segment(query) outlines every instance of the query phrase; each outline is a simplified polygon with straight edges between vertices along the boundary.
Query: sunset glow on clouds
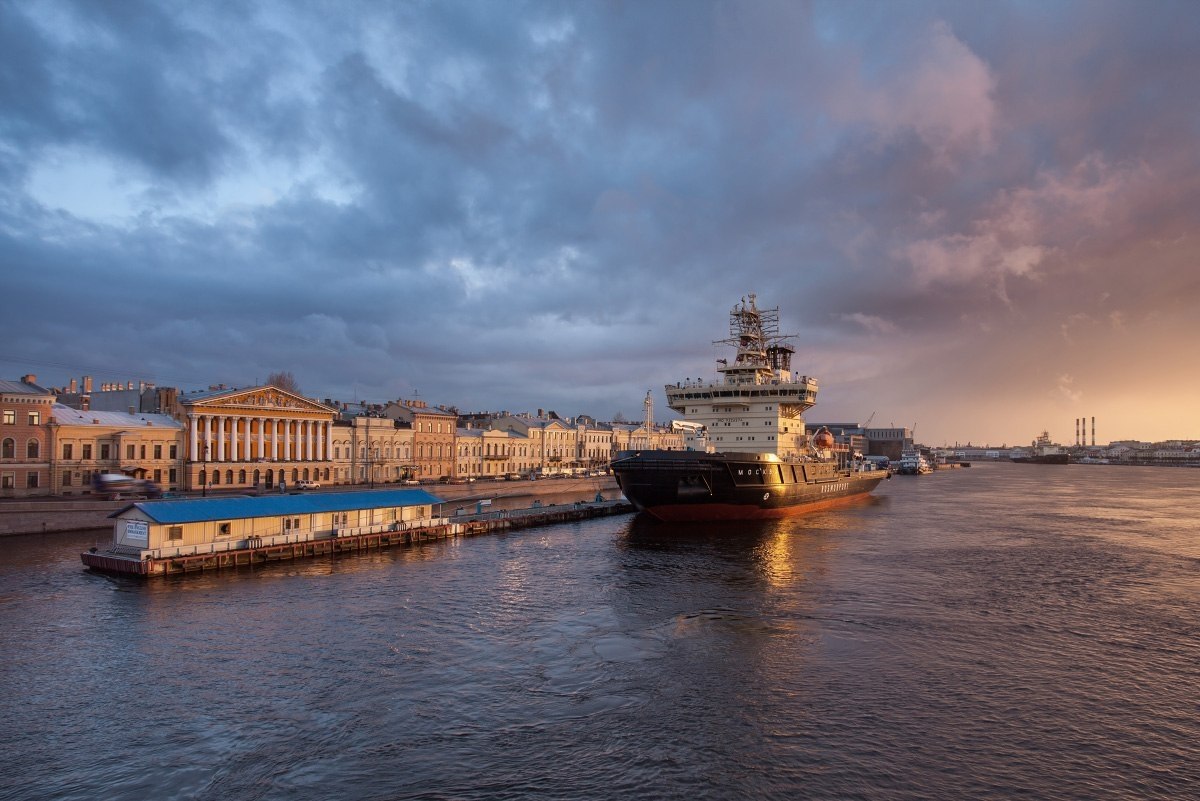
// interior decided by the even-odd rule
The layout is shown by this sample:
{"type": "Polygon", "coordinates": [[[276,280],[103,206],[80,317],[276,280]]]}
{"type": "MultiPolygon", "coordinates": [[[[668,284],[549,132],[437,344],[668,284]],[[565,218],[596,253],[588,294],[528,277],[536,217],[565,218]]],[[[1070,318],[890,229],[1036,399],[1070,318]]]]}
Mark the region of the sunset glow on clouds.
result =
{"type": "Polygon", "coordinates": [[[661,384],[713,374],[730,307],[748,291],[780,310],[783,330],[797,334],[795,366],[822,385],[811,421],[860,420],[913,425],[924,442],[1026,443],[1043,428],[1069,442],[1075,417],[1096,416],[1099,439],[1200,437],[1194,352],[1200,308],[1200,146],[1194,78],[1200,71],[1200,19],[1191,3],[966,3],[688,3],[256,3],[250,16],[208,3],[0,3],[0,257],[5,277],[0,376],[36,373],[48,385],[90,373],[99,381],[145,379],[189,389],[219,382],[244,386],[289,369],[309,396],[380,400],[412,395],[462,408],[637,416],[649,388],[666,418],[661,384]]]}

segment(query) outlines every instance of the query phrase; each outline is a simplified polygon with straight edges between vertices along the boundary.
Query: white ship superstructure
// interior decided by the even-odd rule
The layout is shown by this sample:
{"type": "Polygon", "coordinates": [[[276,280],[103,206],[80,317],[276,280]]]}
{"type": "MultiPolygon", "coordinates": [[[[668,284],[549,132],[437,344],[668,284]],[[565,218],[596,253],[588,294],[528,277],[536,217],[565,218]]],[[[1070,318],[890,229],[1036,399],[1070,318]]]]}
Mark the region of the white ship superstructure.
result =
{"type": "Polygon", "coordinates": [[[802,415],[816,403],[817,382],[814,378],[793,375],[789,364],[794,351],[786,342],[793,336],[779,334],[779,309],[757,309],[755,294],[750,294],[730,311],[730,337],[713,343],[733,345],[737,351],[732,365],[725,359],[719,360],[721,380],[709,382],[691,380],[665,388],[668,404],[688,422],[702,424],[706,430],[710,450],[729,453],[775,454],[785,460],[803,458],[810,448],[802,415]]]}

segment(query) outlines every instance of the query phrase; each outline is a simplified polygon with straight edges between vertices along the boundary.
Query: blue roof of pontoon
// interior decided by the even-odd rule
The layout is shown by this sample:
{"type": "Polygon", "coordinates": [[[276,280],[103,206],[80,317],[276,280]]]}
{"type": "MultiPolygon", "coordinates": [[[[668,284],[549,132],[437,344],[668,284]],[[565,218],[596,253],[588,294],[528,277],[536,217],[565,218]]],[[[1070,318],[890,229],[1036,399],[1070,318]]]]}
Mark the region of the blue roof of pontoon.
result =
{"type": "Polygon", "coordinates": [[[111,514],[109,518],[118,517],[131,509],[136,508],[158,523],[182,523],[346,511],[362,509],[414,506],[443,503],[443,500],[422,489],[388,490],[276,495],[145,501],[130,504],[111,514]]]}

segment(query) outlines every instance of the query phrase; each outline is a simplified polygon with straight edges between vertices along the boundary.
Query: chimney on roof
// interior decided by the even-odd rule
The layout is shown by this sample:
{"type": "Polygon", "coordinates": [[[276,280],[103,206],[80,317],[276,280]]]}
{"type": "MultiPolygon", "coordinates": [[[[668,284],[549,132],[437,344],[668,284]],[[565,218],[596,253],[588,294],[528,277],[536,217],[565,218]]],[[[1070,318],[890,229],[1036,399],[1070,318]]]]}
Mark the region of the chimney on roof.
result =
{"type": "Polygon", "coordinates": [[[88,394],[92,393],[93,389],[93,381],[92,377],[88,376],[83,376],[83,392],[88,394]]]}
{"type": "Polygon", "coordinates": [[[36,384],[37,378],[36,374],[27,374],[21,378],[22,383],[31,384],[36,384]]]}
{"type": "Polygon", "coordinates": [[[69,383],[69,387],[68,392],[71,394],[77,394],[78,386],[77,379],[72,378],[69,383]]]}
{"type": "Polygon", "coordinates": [[[131,406],[126,407],[128,408],[128,412],[131,416],[132,415],[136,414],[136,410],[134,406],[131,405],[131,406]]]}

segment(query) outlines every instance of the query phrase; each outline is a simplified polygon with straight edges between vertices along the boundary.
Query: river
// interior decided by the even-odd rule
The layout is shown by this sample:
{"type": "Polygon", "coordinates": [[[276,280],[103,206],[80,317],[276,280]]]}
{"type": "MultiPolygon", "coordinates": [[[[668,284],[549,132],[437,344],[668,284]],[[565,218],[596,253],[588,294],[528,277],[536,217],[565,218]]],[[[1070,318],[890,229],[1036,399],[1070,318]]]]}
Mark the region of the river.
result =
{"type": "Polygon", "coordinates": [[[600,799],[623,798],[706,799],[1175,799],[1195,796],[1200,770],[1200,471],[1162,468],[987,464],[884,482],[871,500],[847,508],[769,524],[678,527],[630,516],[258,568],[140,581],[89,574],[78,561],[97,533],[19,536],[0,540],[0,799],[600,799]]]}

